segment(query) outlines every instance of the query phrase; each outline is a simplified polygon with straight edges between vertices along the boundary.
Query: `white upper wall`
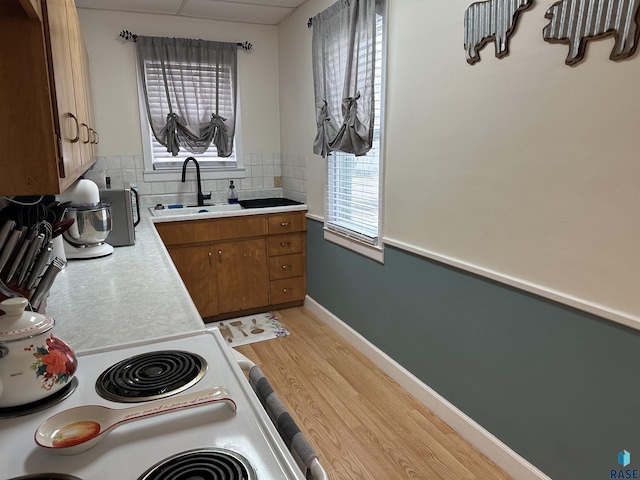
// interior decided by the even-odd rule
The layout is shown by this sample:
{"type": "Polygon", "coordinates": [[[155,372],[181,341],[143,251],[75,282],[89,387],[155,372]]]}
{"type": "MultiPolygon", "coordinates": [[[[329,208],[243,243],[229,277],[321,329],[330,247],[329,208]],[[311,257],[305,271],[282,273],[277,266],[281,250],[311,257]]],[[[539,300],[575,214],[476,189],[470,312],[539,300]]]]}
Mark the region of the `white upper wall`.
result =
{"type": "Polygon", "coordinates": [[[120,30],[128,30],[139,35],[193,38],[226,42],[251,42],[254,48],[249,52],[239,49],[238,56],[239,86],[243,148],[243,153],[280,153],[277,29],[271,26],[204,20],[181,17],[78,9],[81,27],[88,51],[97,129],[101,135],[97,153],[101,156],[116,155],[142,155],[142,149],[135,63],[135,44],[119,37],[120,30]]]}
{"type": "MultiPolygon", "coordinates": [[[[542,38],[546,11],[553,1],[537,2],[520,16],[519,25],[510,41],[510,56],[495,59],[493,43],[480,52],[482,60],[472,67],[465,61],[463,19],[471,0],[390,0],[386,111],[387,115],[384,217],[384,238],[401,244],[533,286],[617,316],[640,322],[640,159],[638,137],[640,118],[640,54],[620,63],[609,60],[613,38],[589,42],[585,60],[573,68],[563,64],[569,46],[544,42],[542,38]]],[[[305,21],[334,2],[323,0],[310,0],[278,26],[280,56],[282,152],[308,155],[308,202],[312,214],[323,216],[325,162],[311,152],[315,129],[311,68],[311,35],[305,21]]]]}

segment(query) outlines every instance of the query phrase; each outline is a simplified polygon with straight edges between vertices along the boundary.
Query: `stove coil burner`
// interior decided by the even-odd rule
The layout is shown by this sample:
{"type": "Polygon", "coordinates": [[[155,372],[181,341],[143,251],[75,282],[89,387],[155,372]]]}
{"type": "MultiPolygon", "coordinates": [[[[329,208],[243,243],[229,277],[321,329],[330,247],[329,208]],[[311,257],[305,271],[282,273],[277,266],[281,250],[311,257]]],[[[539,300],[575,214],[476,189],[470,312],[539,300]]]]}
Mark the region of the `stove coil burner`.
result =
{"type": "Polygon", "coordinates": [[[72,394],[78,386],[78,380],[75,376],[68,384],[52,394],[40,400],[26,404],[17,406],[0,408],[0,418],[12,418],[30,414],[44,410],[57,404],[72,394]]]}
{"type": "Polygon", "coordinates": [[[247,459],[238,453],[223,449],[215,448],[211,449],[199,449],[186,451],[170,457],[158,463],[145,472],[138,480],[256,480],[255,473],[247,459]]]}
{"type": "Polygon", "coordinates": [[[17,477],[8,480],[83,480],[79,478],[71,475],[64,474],[50,473],[43,473],[39,474],[35,474],[17,477]]]}
{"type": "Polygon", "coordinates": [[[167,397],[183,391],[197,383],[206,373],[207,364],[205,359],[194,353],[176,350],[169,350],[145,353],[128,358],[114,365],[102,373],[96,382],[96,391],[103,398],[117,402],[143,402],[167,397]]]}

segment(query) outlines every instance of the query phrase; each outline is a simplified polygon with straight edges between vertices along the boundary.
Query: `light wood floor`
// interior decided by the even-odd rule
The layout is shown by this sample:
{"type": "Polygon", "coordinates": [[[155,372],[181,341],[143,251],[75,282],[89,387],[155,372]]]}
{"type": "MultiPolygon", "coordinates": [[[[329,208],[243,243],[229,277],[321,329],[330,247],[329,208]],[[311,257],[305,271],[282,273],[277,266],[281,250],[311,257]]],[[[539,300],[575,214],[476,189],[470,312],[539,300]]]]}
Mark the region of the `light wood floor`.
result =
{"type": "Polygon", "coordinates": [[[259,365],[280,398],[317,452],[329,478],[337,480],[363,479],[380,480],[425,479],[435,480],[510,479],[506,474],[421,404],[304,307],[274,311],[291,333],[288,337],[237,347],[238,351],[259,365]]]}

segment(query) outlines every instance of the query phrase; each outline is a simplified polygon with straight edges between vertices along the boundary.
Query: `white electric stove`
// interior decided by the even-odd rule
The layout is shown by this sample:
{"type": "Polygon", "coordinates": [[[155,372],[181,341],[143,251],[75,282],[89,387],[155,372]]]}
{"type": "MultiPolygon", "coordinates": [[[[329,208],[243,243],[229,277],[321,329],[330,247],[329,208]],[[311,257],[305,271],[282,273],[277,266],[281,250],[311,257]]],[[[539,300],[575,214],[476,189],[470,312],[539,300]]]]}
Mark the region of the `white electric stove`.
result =
{"type": "MultiPolygon", "coordinates": [[[[213,329],[78,353],[77,388],[57,404],[29,414],[8,418],[0,418],[0,480],[6,480],[26,476],[30,478],[98,480],[103,479],[141,480],[168,478],[271,480],[304,479],[303,475],[235,360],[233,354],[218,331],[213,329]],[[235,412],[224,402],[201,406],[127,423],[116,428],[92,449],[75,455],[57,455],[36,445],[33,435],[40,424],[54,414],[73,407],[94,404],[117,408],[124,408],[143,403],[143,396],[121,400],[119,392],[103,392],[95,384],[103,372],[118,364],[128,369],[124,360],[146,358],[163,352],[195,359],[195,365],[201,371],[174,396],[218,386],[226,387],[237,407],[235,412]],[[216,476],[203,470],[189,475],[162,476],[162,471],[173,468],[168,460],[192,466],[204,462],[230,461],[239,473],[228,476],[216,476]],[[215,457],[222,454],[222,460],[208,460],[210,453],[215,457]],[[187,454],[195,454],[193,461],[187,454]]],[[[162,371],[168,361],[158,361],[159,366],[141,367],[145,375],[166,377],[172,374],[162,371]]]]}

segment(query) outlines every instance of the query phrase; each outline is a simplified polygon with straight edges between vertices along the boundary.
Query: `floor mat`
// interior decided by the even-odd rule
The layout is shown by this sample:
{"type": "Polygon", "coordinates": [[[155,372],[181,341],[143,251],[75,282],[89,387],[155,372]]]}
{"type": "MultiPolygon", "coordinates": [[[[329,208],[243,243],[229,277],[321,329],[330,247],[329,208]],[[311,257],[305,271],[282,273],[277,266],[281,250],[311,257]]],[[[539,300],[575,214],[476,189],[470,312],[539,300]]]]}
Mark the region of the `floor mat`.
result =
{"type": "Polygon", "coordinates": [[[210,328],[214,327],[218,329],[230,346],[234,347],[281,337],[291,334],[273,313],[265,313],[236,318],[222,321],[218,321],[207,324],[210,328]]]}

